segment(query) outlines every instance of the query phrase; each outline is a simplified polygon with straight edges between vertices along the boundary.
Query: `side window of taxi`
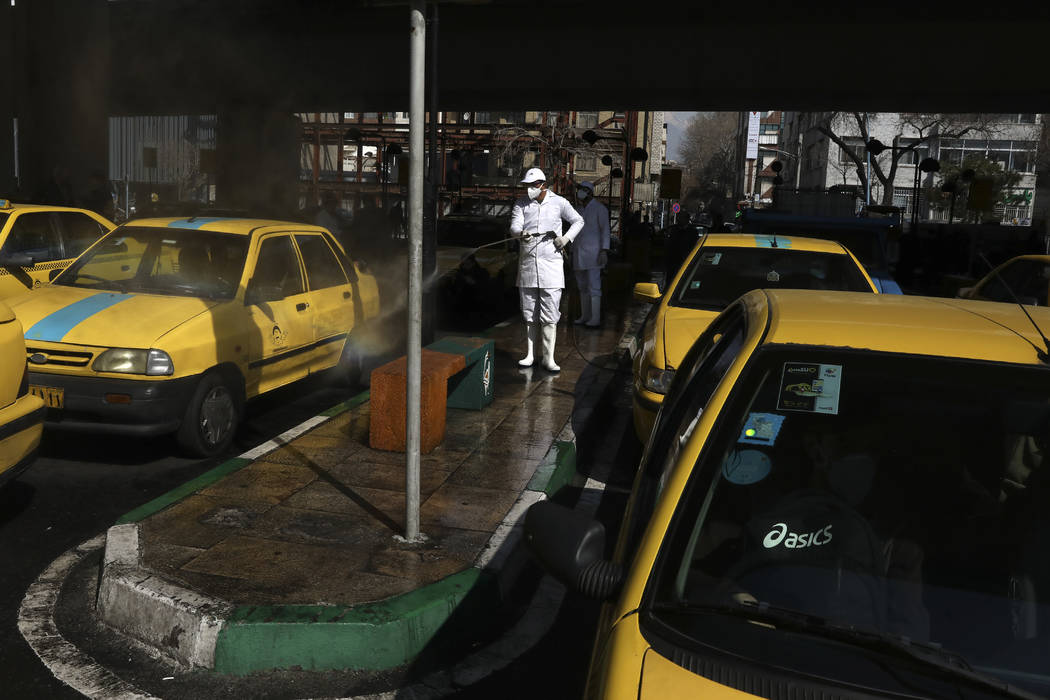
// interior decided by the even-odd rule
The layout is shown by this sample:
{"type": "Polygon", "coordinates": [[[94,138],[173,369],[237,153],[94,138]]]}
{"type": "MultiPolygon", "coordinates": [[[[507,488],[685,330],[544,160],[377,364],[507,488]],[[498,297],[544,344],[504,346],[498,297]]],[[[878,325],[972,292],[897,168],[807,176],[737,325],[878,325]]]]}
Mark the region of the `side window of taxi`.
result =
{"type": "Polygon", "coordinates": [[[60,222],[65,258],[73,258],[78,256],[102,236],[106,231],[105,227],[87,215],[75,212],[58,212],[57,216],[60,222]]]}
{"type": "Polygon", "coordinates": [[[712,396],[741,351],[745,335],[744,316],[738,311],[731,312],[711,326],[697,341],[684,360],[679,371],[686,375],[676,378],[674,388],[665,401],[642,459],[635,499],[626,523],[627,551],[631,553],[635,549],[654,508],[668,476],[712,396]]]}
{"type": "Polygon", "coordinates": [[[273,301],[303,293],[304,287],[297,254],[290,236],[281,235],[264,239],[261,244],[253,275],[248,288],[248,302],[255,303],[273,301]]]}
{"type": "Polygon", "coordinates": [[[47,212],[19,214],[15,219],[0,252],[7,255],[14,254],[23,254],[31,256],[36,264],[63,258],[57,233],[53,225],[52,215],[47,212]]]}
{"type": "Polygon", "coordinates": [[[340,264],[331,248],[321,235],[305,235],[296,235],[296,240],[306,269],[309,287],[314,290],[327,288],[349,284],[340,264]]]}

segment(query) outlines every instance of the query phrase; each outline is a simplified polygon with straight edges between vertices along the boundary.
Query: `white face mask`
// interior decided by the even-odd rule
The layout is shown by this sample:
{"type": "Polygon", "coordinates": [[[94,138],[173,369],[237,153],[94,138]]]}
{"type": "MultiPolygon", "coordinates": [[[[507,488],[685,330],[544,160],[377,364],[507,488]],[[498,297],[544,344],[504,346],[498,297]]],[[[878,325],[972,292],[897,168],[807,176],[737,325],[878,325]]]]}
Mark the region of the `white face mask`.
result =
{"type": "Polygon", "coordinates": [[[577,190],[577,198],[581,201],[585,201],[590,195],[590,191],[582,188],[577,190]]]}
{"type": "Polygon", "coordinates": [[[542,187],[529,187],[527,191],[530,200],[535,200],[539,195],[542,191],[542,187]]]}

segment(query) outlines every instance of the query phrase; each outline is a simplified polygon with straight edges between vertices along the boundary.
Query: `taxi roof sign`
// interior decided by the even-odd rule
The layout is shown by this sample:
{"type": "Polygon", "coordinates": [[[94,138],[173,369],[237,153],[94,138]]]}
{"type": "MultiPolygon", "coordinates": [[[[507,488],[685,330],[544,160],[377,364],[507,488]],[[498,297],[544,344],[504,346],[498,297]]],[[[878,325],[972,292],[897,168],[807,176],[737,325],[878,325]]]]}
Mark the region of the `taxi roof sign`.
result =
{"type": "Polygon", "coordinates": [[[12,205],[9,199],[0,199],[0,209],[7,209],[12,208],[12,205]]]}

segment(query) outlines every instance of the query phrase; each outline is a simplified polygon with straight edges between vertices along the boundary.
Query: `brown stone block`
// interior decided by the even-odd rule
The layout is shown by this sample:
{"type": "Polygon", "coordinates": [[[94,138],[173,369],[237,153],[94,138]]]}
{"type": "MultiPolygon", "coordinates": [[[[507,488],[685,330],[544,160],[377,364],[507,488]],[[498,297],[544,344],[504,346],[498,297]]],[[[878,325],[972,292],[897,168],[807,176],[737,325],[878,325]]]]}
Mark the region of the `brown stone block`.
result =
{"type": "MultiPolygon", "coordinates": [[[[392,451],[406,451],[406,408],[407,360],[403,357],[376,368],[371,374],[370,415],[369,441],[372,448],[392,451]]],[[[422,355],[420,395],[421,399],[421,425],[420,448],[422,453],[429,453],[443,440],[445,430],[447,378],[466,367],[464,356],[436,352],[424,349],[422,355]]]]}

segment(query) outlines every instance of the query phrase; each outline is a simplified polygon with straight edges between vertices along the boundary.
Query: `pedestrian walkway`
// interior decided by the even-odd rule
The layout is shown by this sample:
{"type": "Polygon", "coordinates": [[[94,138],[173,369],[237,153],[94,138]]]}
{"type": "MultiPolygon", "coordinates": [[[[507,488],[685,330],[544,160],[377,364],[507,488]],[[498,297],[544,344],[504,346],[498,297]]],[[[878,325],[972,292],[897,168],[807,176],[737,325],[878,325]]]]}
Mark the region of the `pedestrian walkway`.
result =
{"type": "Polygon", "coordinates": [[[105,623],[181,664],[233,674],[284,668],[384,670],[411,662],[441,633],[442,643],[455,643],[455,630],[476,635],[475,625],[491,624],[528,558],[519,545],[519,522],[528,506],[571,482],[574,470],[574,430],[585,424],[601,391],[592,390],[624,365],[625,349],[641,320],[625,297],[608,305],[604,328],[596,330],[560,325],[556,357],[561,373],[516,366],[525,335],[521,323],[511,322],[485,332],[496,344],[494,401],[483,410],[448,409],[444,442],[421,460],[421,544],[403,541],[405,454],[369,448],[369,405],[367,392],[127,515],[109,531],[97,607],[105,623]]]}

